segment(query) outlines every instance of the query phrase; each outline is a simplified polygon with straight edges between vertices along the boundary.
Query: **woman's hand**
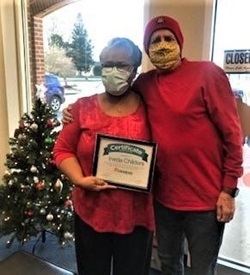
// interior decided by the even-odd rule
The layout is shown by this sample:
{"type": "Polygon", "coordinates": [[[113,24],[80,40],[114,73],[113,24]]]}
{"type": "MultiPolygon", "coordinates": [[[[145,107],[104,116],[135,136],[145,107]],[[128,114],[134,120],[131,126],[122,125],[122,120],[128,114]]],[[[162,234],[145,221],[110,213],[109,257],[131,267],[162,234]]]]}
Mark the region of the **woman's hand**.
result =
{"type": "Polygon", "coordinates": [[[101,179],[94,176],[88,176],[83,178],[77,183],[75,183],[75,185],[86,189],[90,191],[97,191],[97,192],[108,189],[115,189],[118,187],[111,185],[110,185],[105,181],[101,179]]]}
{"type": "Polygon", "coordinates": [[[72,107],[72,104],[69,104],[67,107],[62,110],[62,120],[61,120],[63,124],[67,124],[73,121],[74,119],[71,111],[72,107]]]}
{"type": "Polygon", "coordinates": [[[71,182],[76,186],[92,191],[100,191],[108,189],[115,189],[118,187],[111,185],[110,185],[105,181],[104,180],[94,176],[84,176],[78,160],[74,155],[73,157],[69,157],[63,160],[59,165],[59,169],[66,175],[67,175],[71,182]]]}

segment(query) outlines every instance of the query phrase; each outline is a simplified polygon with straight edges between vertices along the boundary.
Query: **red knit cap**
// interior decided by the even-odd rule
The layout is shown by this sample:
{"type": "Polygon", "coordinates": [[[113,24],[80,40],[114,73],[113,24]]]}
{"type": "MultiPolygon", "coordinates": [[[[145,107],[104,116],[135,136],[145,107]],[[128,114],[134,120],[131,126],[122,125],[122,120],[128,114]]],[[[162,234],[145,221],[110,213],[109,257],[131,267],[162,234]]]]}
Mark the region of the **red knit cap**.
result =
{"type": "Polygon", "coordinates": [[[174,19],[168,16],[157,16],[150,20],[145,29],[144,36],[144,48],[147,54],[148,54],[149,50],[149,43],[151,36],[156,30],[163,29],[167,29],[171,31],[175,36],[177,40],[180,47],[181,52],[182,52],[183,44],[184,41],[181,29],[180,28],[179,23],[174,19]]]}

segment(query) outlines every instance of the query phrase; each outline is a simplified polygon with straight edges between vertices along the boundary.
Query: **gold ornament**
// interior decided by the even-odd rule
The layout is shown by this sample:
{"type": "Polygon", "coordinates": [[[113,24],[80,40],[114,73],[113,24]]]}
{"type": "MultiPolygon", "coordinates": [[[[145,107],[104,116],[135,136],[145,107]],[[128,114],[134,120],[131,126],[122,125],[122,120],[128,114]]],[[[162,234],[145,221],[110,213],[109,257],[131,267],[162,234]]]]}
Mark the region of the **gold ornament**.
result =
{"type": "Polygon", "coordinates": [[[60,194],[63,188],[63,184],[60,179],[57,179],[57,180],[54,186],[55,189],[58,190],[58,191],[60,194]]]}

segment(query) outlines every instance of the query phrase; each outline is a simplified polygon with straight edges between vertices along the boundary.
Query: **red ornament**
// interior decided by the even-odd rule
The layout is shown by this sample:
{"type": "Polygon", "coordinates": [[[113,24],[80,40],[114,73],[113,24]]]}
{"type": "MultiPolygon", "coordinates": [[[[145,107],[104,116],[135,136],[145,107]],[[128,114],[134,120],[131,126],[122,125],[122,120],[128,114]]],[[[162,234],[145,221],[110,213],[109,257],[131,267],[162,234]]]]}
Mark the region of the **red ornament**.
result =
{"type": "Polygon", "coordinates": [[[25,125],[22,123],[19,124],[19,129],[21,129],[25,128],[25,125]]]}
{"type": "Polygon", "coordinates": [[[70,208],[74,205],[73,204],[72,200],[68,200],[65,202],[65,206],[68,208],[70,208]]]}
{"type": "Polygon", "coordinates": [[[44,189],[45,187],[45,183],[43,182],[38,182],[36,185],[36,189],[40,191],[44,189]]]}
{"type": "Polygon", "coordinates": [[[27,210],[29,211],[25,211],[25,215],[29,217],[33,217],[34,215],[34,211],[32,210],[27,210]]]}
{"type": "Polygon", "coordinates": [[[56,163],[55,163],[54,159],[49,159],[48,162],[50,165],[56,165],[56,163]]]}
{"type": "Polygon", "coordinates": [[[53,127],[53,122],[50,118],[48,121],[47,119],[47,126],[49,127],[53,127]]]}

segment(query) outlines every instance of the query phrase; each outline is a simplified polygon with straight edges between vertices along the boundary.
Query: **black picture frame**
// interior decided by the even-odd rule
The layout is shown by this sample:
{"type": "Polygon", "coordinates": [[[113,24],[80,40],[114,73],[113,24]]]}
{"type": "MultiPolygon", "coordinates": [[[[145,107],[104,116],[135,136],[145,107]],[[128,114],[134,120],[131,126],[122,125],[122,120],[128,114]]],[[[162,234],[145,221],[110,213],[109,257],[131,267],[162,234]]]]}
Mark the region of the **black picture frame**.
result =
{"type": "Polygon", "coordinates": [[[119,137],[103,134],[97,134],[96,137],[95,148],[93,160],[93,175],[103,179],[108,182],[108,183],[127,190],[145,192],[151,192],[155,168],[157,145],[155,142],[119,137]]]}

